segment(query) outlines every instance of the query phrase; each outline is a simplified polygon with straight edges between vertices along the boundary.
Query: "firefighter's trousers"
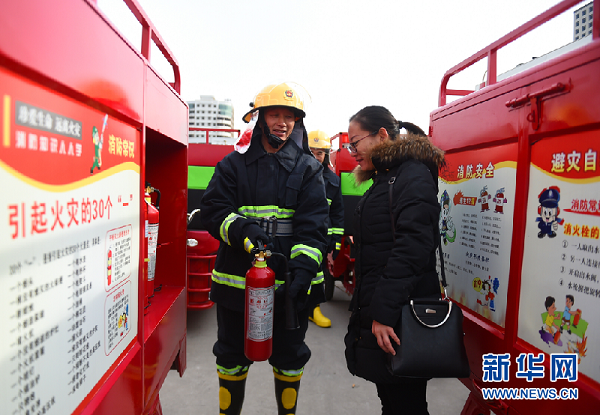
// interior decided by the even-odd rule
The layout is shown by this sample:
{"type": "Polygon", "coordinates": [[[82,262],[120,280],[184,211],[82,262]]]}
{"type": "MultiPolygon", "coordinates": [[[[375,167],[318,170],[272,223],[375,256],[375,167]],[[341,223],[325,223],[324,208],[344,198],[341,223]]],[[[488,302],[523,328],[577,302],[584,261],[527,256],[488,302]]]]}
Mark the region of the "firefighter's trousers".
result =
{"type": "MultiPolygon", "coordinates": [[[[232,310],[217,304],[218,339],[213,348],[213,352],[217,358],[217,369],[220,387],[219,391],[220,413],[226,415],[237,415],[241,413],[245,392],[245,385],[249,367],[253,363],[244,354],[244,313],[232,310]]],[[[297,330],[286,330],[285,325],[285,312],[276,312],[274,317],[273,340],[273,352],[269,360],[274,369],[275,393],[279,414],[295,414],[299,387],[304,367],[310,357],[310,350],[304,341],[305,335],[308,325],[309,310],[305,309],[297,313],[300,326],[297,330]]]]}
{"type": "MultiPolygon", "coordinates": [[[[285,313],[276,309],[274,317],[273,340],[273,352],[268,361],[276,369],[286,375],[291,376],[301,374],[303,368],[310,358],[311,353],[304,341],[308,323],[309,310],[307,308],[298,312],[299,328],[295,330],[286,330],[285,325],[285,313]]],[[[218,367],[229,369],[248,366],[254,363],[244,356],[244,313],[226,308],[217,304],[218,339],[213,348],[213,352],[216,357],[218,367]]]]}

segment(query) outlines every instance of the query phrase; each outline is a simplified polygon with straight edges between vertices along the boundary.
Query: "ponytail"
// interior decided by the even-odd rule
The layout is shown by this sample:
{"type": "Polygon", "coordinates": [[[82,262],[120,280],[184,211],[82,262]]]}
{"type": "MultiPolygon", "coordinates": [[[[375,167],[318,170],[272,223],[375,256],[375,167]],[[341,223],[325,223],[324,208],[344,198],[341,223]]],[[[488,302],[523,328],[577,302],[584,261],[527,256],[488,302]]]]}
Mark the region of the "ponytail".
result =
{"type": "Polygon", "coordinates": [[[358,123],[363,130],[373,132],[377,131],[381,128],[385,128],[392,140],[398,139],[401,128],[405,129],[410,133],[423,136],[427,134],[420,128],[414,124],[408,122],[404,122],[396,120],[389,110],[381,106],[368,106],[358,112],[350,118],[350,122],[354,121],[358,123]]]}
{"type": "Polygon", "coordinates": [[[409,122],[404,122],[397,120],[398,125],[398,129],[400,130],[404,128],[406,130],[411,133],[424,136],[426,135],[424,131],[419,127],[409,122]]]}

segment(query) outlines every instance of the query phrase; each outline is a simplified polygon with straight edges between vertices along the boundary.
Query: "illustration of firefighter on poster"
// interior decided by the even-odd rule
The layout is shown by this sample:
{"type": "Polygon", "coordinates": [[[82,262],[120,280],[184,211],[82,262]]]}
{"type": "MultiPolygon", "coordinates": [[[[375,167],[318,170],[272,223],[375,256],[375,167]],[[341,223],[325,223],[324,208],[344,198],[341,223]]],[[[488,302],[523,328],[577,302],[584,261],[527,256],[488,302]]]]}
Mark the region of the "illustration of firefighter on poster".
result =
{"type": "Polygon", "coordinates": [[[516,174],[516,145],[510,145],[446,155],[447,168],[440,172],[439,189],[439,201],[441,210],[439,222],[440,234],[442,242],[450,296],[486,318],[501,326],[505,325],[507,291],[509,271],[516,174]]]}
{"type": "Polygon", "coordinates": [[[587,375],[600,382],[600,356],[598,349],[600,334],[598,321],[600,301],[600,167],[598,157],[600,150],[597,137],[593,137],[591,133],[584,132],[571,139],[559,137],[542,140],[532,146],[524,255],[522,270],[518,336],[547,353],[574,353],[578,354],[579,372],[587,375]]]}

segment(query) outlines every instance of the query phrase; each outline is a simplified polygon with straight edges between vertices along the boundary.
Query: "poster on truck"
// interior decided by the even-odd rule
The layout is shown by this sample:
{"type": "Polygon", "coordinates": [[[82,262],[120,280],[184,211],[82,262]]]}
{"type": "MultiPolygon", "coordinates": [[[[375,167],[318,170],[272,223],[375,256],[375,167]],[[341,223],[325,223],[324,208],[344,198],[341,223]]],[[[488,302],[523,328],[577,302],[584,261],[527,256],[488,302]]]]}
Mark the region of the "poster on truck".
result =
{"type": "Polygon", "coordinates": [[[137,336],[138,280],[140,233],[140,134],[136,129],[98,110],[31,82],[0,67],[0,182],[4,185],[0,206],[0,360],[0,406],[5,414],[70,414],[86,402],[91,391],[98,387],[121,354],[134,343],[137,336]]]}
{"type": "Polygon", "coordinates": [[[446,276],[448,284],[448,295],[499,326],[504,327],[506,315],[508,278],[509,274],[516,175],[516,161],[517,143],[446,155],[446,167],[441,169],[439,179],[439,201],[441,209],[439,225],[445,262],[446,276]]]}
{"type": "Polygon", "coordinates": [[[597,132],[583,132],[571,137],[564,136],[545,139],[532,145],[524,253],[521,281],[521,292],[518,336],[546,353],[577,353],[580,372],[600,383],[600,313],[600,215],[600,143],[597,132]]]}

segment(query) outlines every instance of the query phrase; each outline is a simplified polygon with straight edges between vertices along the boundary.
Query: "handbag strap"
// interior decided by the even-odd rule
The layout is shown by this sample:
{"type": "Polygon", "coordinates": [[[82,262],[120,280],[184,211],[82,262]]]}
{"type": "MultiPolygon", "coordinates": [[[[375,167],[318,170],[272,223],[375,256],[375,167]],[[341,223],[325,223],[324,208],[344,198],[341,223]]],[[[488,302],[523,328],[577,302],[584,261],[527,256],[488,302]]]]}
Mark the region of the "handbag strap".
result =
{"type": "MultiPolygon", "coordinates": [[[[396,242],[395,229],[395,222],[393,214],[393,189],[398,173],[399,175],[401,165],[396,172],[396,175],[390,178],[388,182],[389,203],[389,207],[392,230],[393,239],[394,243],[396,242]]],[[[439,239],[437,245],[437,250],[440,262],[440,266],[442,285],[445,289],[448,285],[446,279],[445,273],[444,258],[443,254],[442,247],[441,235],[435,229],[435,223],[433,229],[435,236],[436,232],[439,236],[439,239]]]]}
{"type": "Polygon", "coordinates": [[[442,247],[441,234],[438,243],[438,252],[440,260],[440,269],[441,273],[442,285],[444,289],[448,286],[445,275],[444,257],[443,254],[442,247]]]}

